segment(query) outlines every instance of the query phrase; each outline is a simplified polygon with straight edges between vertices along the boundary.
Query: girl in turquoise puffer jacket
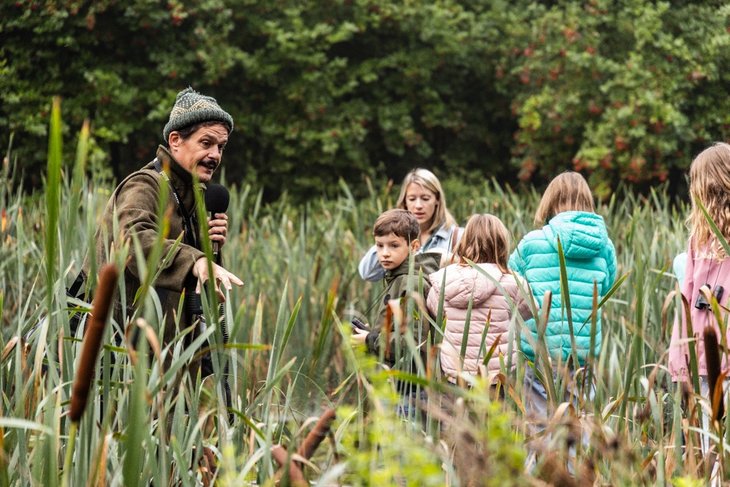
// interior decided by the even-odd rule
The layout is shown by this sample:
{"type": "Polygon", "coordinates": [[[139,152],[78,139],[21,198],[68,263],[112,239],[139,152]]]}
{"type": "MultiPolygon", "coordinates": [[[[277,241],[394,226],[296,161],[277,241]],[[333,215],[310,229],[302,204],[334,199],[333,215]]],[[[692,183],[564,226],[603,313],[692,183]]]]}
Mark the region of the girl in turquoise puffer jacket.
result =
{"type": "MultiPolygon", "coordinates": [[[[615,281],[617,264],[614,246],[607,233],[603,218],[594,212],[593,196],[584,178],[577,172],[565,172],[554,178],[543,195],[535,216],[535,225],[543,225],[541,229],[531,231],[521,240],[509,261],[509,268],[525,277],[537,302],[543,306],[543,297],[548,290],[552,292],[551,308],[545,334],[546,343],[554,369],[559,362],[565,364],[573,354],[569,320],[561,298],[561,278],[558,245],[560,241],[565,259],[576,357],[580,364],[573,364],[572,369],[583,365],[590,353],[597,354],[601,347],[601,321],[598,315],[593,351],[591,349],[591,316],[593,305],[594,283],[597,283],[598,301],[609,290],[615,281]]],[[[535,319],[529,319],[521,335],[521,349],[529,361],[535,362],[534,346],[538,340],[535,319]]],[[[533,375],[529,369],[525,377],[527,389],[537,394],[538,404],[534,404],[538,410],[545,409],[547,397],[543,385],[534,380],[533,375]]]]}

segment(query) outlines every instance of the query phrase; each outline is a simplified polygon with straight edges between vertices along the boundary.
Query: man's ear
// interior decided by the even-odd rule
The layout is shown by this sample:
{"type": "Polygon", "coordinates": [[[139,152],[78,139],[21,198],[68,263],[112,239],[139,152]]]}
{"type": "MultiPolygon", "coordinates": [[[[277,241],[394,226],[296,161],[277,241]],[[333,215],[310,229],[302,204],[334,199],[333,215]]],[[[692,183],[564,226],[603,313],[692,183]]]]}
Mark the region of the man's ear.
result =
{"type": "Polygon", "coordinates": [[[171,149],[175,148],[179,145],[182,140],[180,133],[176,131],[172,131],[168,136],[168,146],[171,149]]]}
{"type": "Polygon", "coordinates": [[[415,252],[419,250],[421,246],[421,244],[420,239],[416,239],[411,242],[411,251],[415,252]]]}

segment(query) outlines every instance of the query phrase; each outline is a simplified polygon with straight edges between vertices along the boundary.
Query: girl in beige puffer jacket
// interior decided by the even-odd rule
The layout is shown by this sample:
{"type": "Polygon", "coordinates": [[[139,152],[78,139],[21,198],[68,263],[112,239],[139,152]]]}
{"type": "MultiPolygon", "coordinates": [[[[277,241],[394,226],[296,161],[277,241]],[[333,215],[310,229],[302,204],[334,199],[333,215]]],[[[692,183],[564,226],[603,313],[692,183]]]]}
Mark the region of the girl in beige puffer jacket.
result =
{"type": "Polygon", "coordinates": [[[509,232],[499,218],[490,214],[477,214],[470,217],[456,251],[458,261],[428,276],[432,285],[427,298],[427,307],[432,315],[437,317],[443,294],[443,317],[446,323],[440,354],[442,370],[449,381],[455,384],[461,371],[477,376],[481,364],[494,345],[494,350],[486,366],[488,375],[493,377],[500,369],[500,360],[507,362],[511,352],[513,364],[516,357],[515,333],[510,330],[516,320],[515,311],[525,320],[532,316],[530,291],[524,279],[511,273],[507,268],[510,246],[509,232]]]}

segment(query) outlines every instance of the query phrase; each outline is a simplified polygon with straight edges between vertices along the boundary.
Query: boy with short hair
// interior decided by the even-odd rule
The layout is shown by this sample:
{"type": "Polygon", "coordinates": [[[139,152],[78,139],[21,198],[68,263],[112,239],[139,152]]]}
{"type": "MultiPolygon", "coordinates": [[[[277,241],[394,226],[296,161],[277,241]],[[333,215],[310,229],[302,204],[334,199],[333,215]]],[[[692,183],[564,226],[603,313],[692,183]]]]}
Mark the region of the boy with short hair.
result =
{"type": "MultiPolygon", "coordinates": [[[[377,321],[370,331],[357,328],[353,329],[352,343],[366,344],[369,351],[374,354],[380,354],[381,338],[389,300],[404,298],[409,288],[415,291],[419,290],[419,274],[425,299],[431,286],[426,276],[438,270],[442,253],[434,252],[416,254],[414,270],[409,275],[409,256],[420,248],[419,232],[420,228],[417,218],[407,210],[399,209],[392,209],[381,214],[374,224],[373,231],[378,259],[385,271],[384,279],[386,287],[379,309],[377,321]]],[[[392,330],[390,337],[390,346],[385,348],[388,353],[384,357],[388,365],[394,365],[397,358],[394,340],[402,336],[397,330],[392,330]]],[[[426,318],[419,318],[419,329],[413,329],[414,339],[420,346],[427,337],[428,325],[426,318]]],[[[406,346],[402,343],[401,350],[405,350],[406,346]]]]}

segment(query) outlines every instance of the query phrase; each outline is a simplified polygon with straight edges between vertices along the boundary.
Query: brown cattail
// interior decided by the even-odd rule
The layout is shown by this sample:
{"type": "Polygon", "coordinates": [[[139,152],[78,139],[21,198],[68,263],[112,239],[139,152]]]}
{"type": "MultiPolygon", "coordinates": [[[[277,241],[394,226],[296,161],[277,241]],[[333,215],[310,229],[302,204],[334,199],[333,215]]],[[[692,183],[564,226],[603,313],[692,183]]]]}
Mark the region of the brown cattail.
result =
{"type": "Polygon", "coordinates": [[[721,373],[721,362],[717,334],[714,327],[706,326],[703,331],[707,376],[709,388],[709,398],[713,413],[713,419],[719,421],[724,414],[724,409],[722,389],[722,383],[718,380],[721,373]],[[719,387],[719,394],[715,390],[719,387]]]}
{"type": "Polygon", "coordinates": [[[301,470],[293,461],[289,461],[289,455],[286,449],[280,445],[276,445],[272,447],[271,453],[273,458],[280,467],[276,474],[277,483],[281,481],[286,476],[287,470],[289,477],[289,485],[297,487],[303,487],[308,485],[301,470]]]}
{"type": "Polygon", "coordinates": [[[596,468],[594,463],[590,458],[586,458],[582,463],[579,468],[577,472],[576,478],[578,485],[594,485],[596,478],[596,468]]]}
{"type": "MultiPolygon", "coordinates": [[[[280,445],[275,445],[271,451],[272,457],[280,467],[276,474],[277,483],[285,478],[288,471],[289,485],[297,487],[304,487],[309,485],[305,480],[302,470],[303,464],[301,461],[296,461],[291,459],[286,449],[280,445]]],[[[298,449],[296,455],[305,460],[309,460],[316,450],[321,442],[327,437],[330,431],[331,425],[336,416],[334,409],[326,409],[298,449]]]]}
{"type": "Polygon", "coordinates": [[[389,358],[391,353],[391,336],[393,329],[393,311],[389,303],[389,296],[386,296],[386,300],[385,304],[386,308],[386,313],[384,322],[382,328],[385,338],[385,346],[384,357],[389,358]]]}
{"type": "Polygon", "coordinates": [[[101,344],[105,326],[108,320],[110,310],[118,277],[118,272],[115,266],[111,264],[107,264],[100,269],[100,277],[95,298],[92,304],[92,310],[84,336],[81,354],[72,389],[71,404],[69,417],[74,422],[78,422],[83,414],[86,406],[91,383],[95,375],[95,366],[101,344]]]}
{"type": "Polygon", "coordinates": [[[335,410],[333,409],[327,409],[321,416],[314,427],[309,433],[299,448],[297,452],[300,456],[306,459],[310,459],[322,441],[326,438],[329,433],[331,425],[336,417],[335,410]]]}
{"type": "Polygon", "coordinates": [[[556,485],[568,487],[571,487],[579,485],[571,473],[566,468],[560,460],[555,452],[549,452],[546,456],[538,475],[539,479],[546,481],[550,485],[556,485]]]}

